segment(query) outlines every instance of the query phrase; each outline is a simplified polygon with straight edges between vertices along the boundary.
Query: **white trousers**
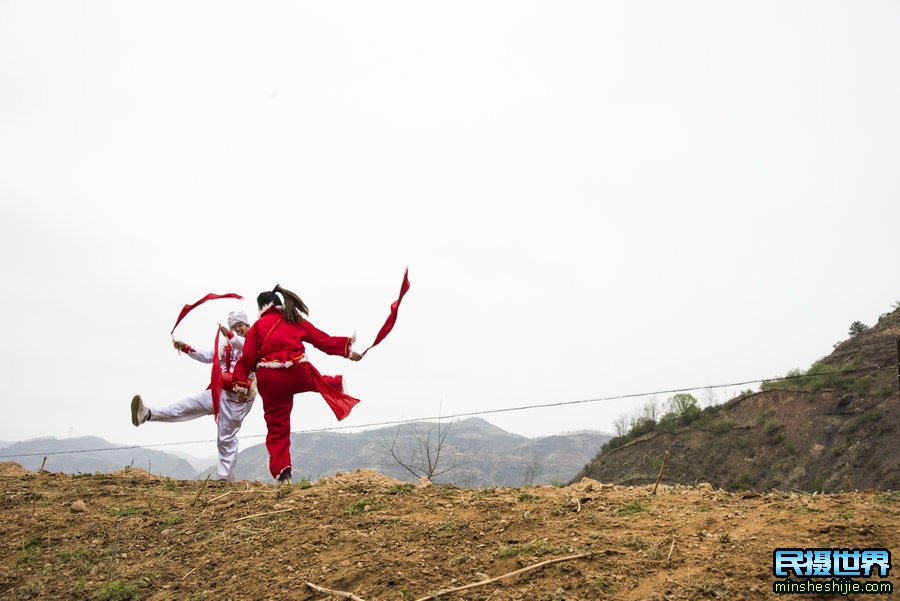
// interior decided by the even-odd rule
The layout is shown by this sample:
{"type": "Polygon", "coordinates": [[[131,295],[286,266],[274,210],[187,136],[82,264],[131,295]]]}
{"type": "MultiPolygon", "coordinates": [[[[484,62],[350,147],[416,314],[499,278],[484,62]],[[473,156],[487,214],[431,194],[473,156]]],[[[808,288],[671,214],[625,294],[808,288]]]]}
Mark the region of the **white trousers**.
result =
{"type": "MultiPolygon", "coordinates": [[[[238,441],[237,436],[243,420],[252,408],[254,400],[239,403],[229,399],[230,394],[223,391],[219,408],[217,440],[218,452],[217,475],[220,479],[233,480],[238,450],[238,441]]],[[[166,407],[147,407],[150,411],[150,421],[165,422],[175,422],[186,421],[213,414],[212,392],[207,389],[200,393],[183,399],[166,407]]]]}

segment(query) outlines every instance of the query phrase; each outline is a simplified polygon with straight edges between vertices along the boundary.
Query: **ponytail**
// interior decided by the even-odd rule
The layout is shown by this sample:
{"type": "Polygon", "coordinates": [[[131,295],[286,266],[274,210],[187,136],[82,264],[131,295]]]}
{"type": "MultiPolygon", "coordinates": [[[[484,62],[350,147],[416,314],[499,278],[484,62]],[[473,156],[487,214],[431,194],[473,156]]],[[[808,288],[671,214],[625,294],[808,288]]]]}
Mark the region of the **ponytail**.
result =
{"type": "Polygon", "coordinates": [[[299,296],[292,292],[283,288],[277,284],[271,293],[280,293],[284,299],[283,313],[285,321],[292,323],[303,322],[303,314],[309,315],[308,308],[299,296]]]}

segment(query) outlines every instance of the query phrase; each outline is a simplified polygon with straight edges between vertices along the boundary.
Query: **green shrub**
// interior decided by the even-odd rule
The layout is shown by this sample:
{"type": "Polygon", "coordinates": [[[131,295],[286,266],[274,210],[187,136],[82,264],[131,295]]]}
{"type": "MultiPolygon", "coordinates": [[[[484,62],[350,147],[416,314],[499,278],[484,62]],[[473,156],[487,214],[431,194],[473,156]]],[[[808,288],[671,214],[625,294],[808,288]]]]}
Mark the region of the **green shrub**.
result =
{"type": "Polygon", "coordinates": [[[846,374],[836,373],[858,369],[862,363],[860,356],[841,364],[831,365],[824,364],[821,360],[816,362],[805,372],[799,369],[790,370],[785,377],[792,379],[768,380],[762,383],[761,390],[767,390],[780,389],[806,391],[816,391],[824,389],[831,389],[852,391],[856,381],[864,377],[853,373],[846,374]]]}
{"type": "Polygon", "coordinates": [[[729,418],[721,418],[710,423],[709,428],[716,432],[724,432],[733,429],[737,424],[735,421],[729,418]]]}
{"type": "Polygon", "coordinates": [[[769,418],[763,423],[763,427],[766,434],[770,436],[774,436],[778,434],[782,427],[781,423],[775,418],[769,418]]]}
{"type": "Polygon", "coordinates": [[[850,388],[857,396],[867,396],[871,390],[874,383],[874,377],[870,375],[865,375],[856,379],[851,383],[850,388]]]}
{"type": "Polygon", "coordinates": [[[848,334],[851,338],[863,333],[868,330],[869,330],[869,326],[860,321],[854,321],[851,325],[848,331],[848,334]]]}
{"type": "Polygon", "coordinates": [[[689,394],[677,394],[667,399],[668,410],[663,416],[660,422],[677,426],[685,426],[700,418],[701,410],[695,397],[689,394]]]}
{"type": "Polygon", "coordinates": [[[849,430],[852,432],[868,427],[877,422],[883,417],[878,410],[872,409],[861,414],[852,419],[849,424],[849,430]]]}

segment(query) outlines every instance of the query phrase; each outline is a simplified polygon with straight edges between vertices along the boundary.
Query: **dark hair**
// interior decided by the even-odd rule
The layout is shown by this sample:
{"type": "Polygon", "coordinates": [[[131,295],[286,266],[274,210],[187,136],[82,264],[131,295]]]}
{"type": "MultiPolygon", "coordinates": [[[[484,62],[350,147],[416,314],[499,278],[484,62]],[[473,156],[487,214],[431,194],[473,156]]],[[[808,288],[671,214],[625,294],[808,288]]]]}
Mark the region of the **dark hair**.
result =
{"type": "Polygon", "coordinates": [[[261,293],[257,296],[257,300],[258,308],[261,308],[266,305],[271,304],[278,306],[282,306],[283,304],[279,296],[273,291],[266,291],[261,293]]]}
{"type": "Polygon", "coordinates": [[[284,320],[290,323],[295,323],[303,321],[303,314],[309,315],[308,308],[299,296],[277,284],[272,291],[261,292],[257,298],[257,303],[260,308],[270,303],[276,306],[283,306],[284,320]],[[284,297],[284,304],[278,294],[279,293],[284,297]]]}

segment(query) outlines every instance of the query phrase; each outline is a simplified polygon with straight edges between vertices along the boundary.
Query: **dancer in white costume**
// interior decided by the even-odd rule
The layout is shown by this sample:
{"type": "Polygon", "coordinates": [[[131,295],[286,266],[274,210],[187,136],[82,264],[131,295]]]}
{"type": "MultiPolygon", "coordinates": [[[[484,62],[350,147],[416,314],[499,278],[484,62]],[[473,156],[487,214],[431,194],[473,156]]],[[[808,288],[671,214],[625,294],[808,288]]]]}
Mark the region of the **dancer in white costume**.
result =
{"type": "MultiPolygon", "coordinates": [[[[248,400],[239,400],[237,393],[222,389],[220,400],[217,427],[218,460],[217,475],[220,479],[233,480],[238,448],[237,435],[243,420],[252,408],[255,396],[251,396],[248,400]]],[[[208,389],[200,393],[187,397],[168,406],[146,407],[140,395],[134,397],[131,404],[132,424],[138,426],[148,421],[159,422],[177,422],[186,421],[213,414],[212,390],[208,389]]],[[[232,311],[228,316],[228,329],[222,327],[222,332],[227,338],[226,344],[219,350],[220,362],[223,373],[231,373],[241,355],[244,343],[244,336],[249,328],[247,316],[243,311],[232,311]]],[[[201,363],[213,363],[215,350],[197,350],[180,341],[174,341],[175,348],[201,363]]]]}

